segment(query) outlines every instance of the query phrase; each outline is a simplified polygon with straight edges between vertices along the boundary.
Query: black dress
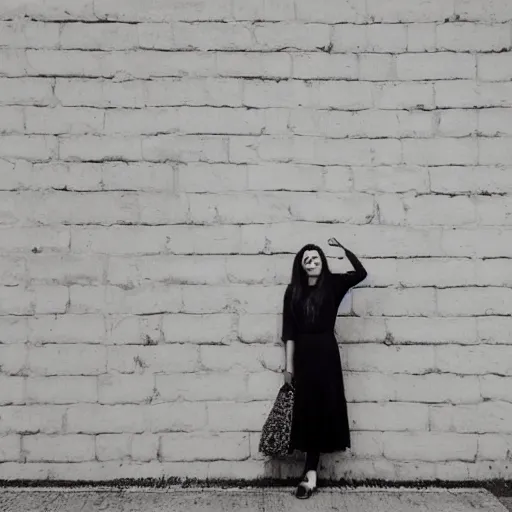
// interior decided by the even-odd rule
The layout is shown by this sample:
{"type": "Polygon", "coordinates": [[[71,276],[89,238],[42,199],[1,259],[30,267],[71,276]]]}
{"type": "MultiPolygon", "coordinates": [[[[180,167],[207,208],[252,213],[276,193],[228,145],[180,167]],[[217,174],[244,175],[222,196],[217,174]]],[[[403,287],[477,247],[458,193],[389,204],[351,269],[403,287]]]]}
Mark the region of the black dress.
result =
{"type": "Polygon", "coordinates": [[[328,295],[314,324],[307,324],[302,316],[292,314],[290,287],[285,292],[283,310],[282,341],[295,340],[294,360],[294,377],[295,393],[290,452],[294,450],[327,453],[344,450],[350,447],[350,434],[340,355],[334,329],[338,308],[348,290],[366,278],[367,273],[363,266],[353,253],[346,251],[347,257],[354,267],[353,271],[340,274],[333,273],[328,276],[328,295]]]}

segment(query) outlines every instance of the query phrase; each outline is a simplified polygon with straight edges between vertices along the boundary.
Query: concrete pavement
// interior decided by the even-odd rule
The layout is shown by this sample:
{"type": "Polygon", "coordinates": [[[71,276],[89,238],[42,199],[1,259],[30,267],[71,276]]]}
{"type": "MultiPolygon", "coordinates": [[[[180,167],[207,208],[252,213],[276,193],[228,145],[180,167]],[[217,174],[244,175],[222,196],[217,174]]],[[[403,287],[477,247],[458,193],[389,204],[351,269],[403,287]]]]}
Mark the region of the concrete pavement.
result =
{"type": "Polygon", "coordinates": [[[0,488],[0,511],[5,512],[151,512],[226,512],[230,511],[265,512],[339,511],[350,512],[468,512],[472,511],[493,512],[507,512],[507,508],[487,490],[473,489],[448,490],[432,489],[390,489],[358,488],[354,489],[334,488],[324,488],[310,499],[302,501],[293,497],[293,488],[252,488],[248,489],[186,488],[177,487],[159,490],[136,488],[118,490],[110,488],[83,488],[79,489],[49,488],[0,488]]]}

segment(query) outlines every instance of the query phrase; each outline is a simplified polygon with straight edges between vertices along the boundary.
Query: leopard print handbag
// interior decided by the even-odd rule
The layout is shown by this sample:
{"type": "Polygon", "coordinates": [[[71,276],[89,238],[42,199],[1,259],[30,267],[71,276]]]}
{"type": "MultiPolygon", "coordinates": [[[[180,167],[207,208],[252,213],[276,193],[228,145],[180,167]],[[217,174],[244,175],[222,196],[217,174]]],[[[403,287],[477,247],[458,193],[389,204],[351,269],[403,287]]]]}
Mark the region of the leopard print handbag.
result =
{"type": "Polygon", "coordinates": [[[291,435],[293,413],[294,395],[294,389],[292,385],[285,383],[280,389],[272,408],[263,426],[259,446],[259,451],[265,455],[273,457],[283,457],[289,454],[291,435]]]}

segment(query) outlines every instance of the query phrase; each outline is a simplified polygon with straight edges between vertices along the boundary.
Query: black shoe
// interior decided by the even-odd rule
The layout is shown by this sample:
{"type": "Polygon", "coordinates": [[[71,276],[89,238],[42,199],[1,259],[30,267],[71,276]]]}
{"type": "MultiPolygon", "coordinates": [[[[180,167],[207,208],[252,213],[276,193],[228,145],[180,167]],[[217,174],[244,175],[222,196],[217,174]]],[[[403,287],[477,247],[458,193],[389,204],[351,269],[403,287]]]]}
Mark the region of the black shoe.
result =
{"type": "Polygon", "coordinates": [[[308,481],[307,477],[303,477],[305,478],[301,481],[297,487],[295,496],[299,499],[306,499],[310,498],[313,493],[316,492],[317,488],[316,486],[311,488],[306,485],[304,485],[304,483],[308,483],[308,481]]]}

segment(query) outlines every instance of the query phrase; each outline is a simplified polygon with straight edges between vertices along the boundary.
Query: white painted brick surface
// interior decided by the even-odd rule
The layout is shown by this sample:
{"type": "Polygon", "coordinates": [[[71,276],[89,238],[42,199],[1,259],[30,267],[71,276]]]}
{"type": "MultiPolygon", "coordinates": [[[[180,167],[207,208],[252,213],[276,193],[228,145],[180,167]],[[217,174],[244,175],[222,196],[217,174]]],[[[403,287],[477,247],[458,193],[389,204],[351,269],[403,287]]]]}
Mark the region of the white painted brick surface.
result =
{"type": "MultiPolygon", "coordinates": [[[[0,478],[108,479],[149,477],[250,478],[299,475],[298,464],[269,462],[257,450],[261,428],[281,384],[286,357],[280,340],[283,291],[290,278],[293,254],[308,241],[322,245],[333,235],[360,256],[370,275],[343,300],[336,323],[352,430],[352,456],[341,464],[338,456],[324,456],[321,471],[334,478],[437,479],[482,479],[510,477],[511,403],[512,169],[511,6],[507,0],[427,0],[414,4],[407,0],[285,0],[199,0],[194,2],[129,0],[21,2],[5,0],[0,9],[0,458],[0,478]]],[[[350,271],[349,262],[327,247],[332,271],[350,271]]]]}

